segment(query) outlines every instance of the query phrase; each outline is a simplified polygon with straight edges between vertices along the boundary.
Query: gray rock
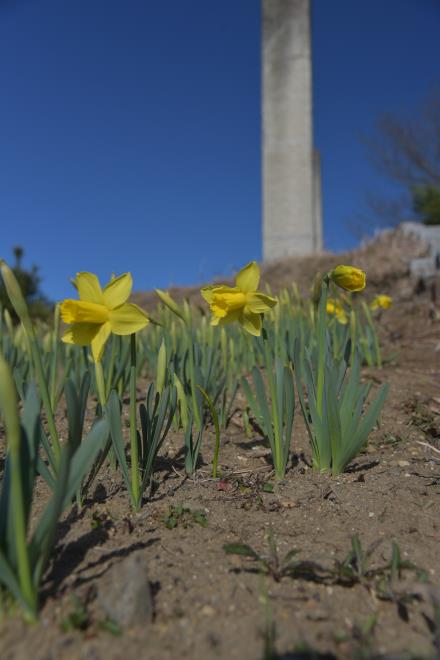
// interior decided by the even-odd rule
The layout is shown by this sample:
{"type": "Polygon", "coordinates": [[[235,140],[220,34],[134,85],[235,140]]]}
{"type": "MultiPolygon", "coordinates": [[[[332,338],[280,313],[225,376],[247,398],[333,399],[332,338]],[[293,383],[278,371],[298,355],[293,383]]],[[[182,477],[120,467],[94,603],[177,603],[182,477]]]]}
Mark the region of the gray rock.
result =
{"type": "Polygon", "coordinates": [[[434,277],[436,273],[436,260],[432,257],[424,257],[410,260],[410,272],[413,277],[428,279],[434,277]]]}
{"type": "Polygon", "coordinates": [[[405,222],[400,225],[402,232],[407,235],[414,235],[426,243],[428,251],[428,255],[423,258],[412,259],[409,264],[411,275],[424,279],[434,278],[440,267],[440,226],[431,226],[413,222],[405,222]]]}
{"type": "Polygon", "coordinates": [[[152,621],[153,613],[153,602],[149,580],[146,560],[142,552],[133,553],[122,561],[114,564],[98,582],[97,597],[98,603],[105,614],[121,627],[128,627],[138,625],[144,625],[152,621]]]}

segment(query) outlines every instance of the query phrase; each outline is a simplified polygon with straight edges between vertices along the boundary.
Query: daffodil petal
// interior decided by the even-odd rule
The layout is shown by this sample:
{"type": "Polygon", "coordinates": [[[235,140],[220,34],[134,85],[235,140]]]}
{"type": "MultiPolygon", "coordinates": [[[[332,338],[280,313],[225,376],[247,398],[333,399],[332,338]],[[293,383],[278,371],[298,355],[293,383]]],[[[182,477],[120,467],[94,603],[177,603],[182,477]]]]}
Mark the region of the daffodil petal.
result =
{"type": "Polygon", "coordinates": [[[64,343],[73,344],[84,346],[91,344],[92,341],[98,332],[101,326],[94,323],[76,323],[71,326],[68,329],[61,338],[64,343]]]}
{"type": "Polygon", "coordinates": [[[240,321],[244,329],[251,334],[255,336],[260,336],[261,332],[262,323],[260,315],[247,310],[243,310],[240,321]]]}
{"type": "Polygon", "coordinates": [[[254,293],[247,293],[246,298],[246,309],[254,313],[262,313],[267,312],[278,303],[277,299],[269,296],[265,294],[258,292],[254,293]]]}
{"type": "Polygon", "coordinates": [[[200,292],[202,296],[208,304],[211,304],[212,300],[212,293],[215,287],[211,285],[209,286],[203,287],[200,291],[200,292]]]}
{"type": "Polygon", "coordinates": [[[111,332],[111,326],[110,321],[101,325],[98,331],[93,339],[91,343],[92,350],[92,354],[95,362],[99,362],[101,360],[105,344],[111,332]]]}
{"type": "Polygon", "coordinates": [[[125,303],[122,306],[110,311],[110,324],[112,332],[118,335],[129,335],[137,332],[146,326],[149,321],[148,317],[142,309],[136,305],[131,303],[125,303]]]}
{"type": "Polygon", "coordinates": [[[103,304],[103,296],[99,280],[95,274],[87,272],[81,272],[76,274],[75,283],[79,296],[80,300],[97,304],[103,304]]]}
{"type": "Polygon", "coordinates": [[[126,273],[119,276],[109,282],[104,288],[103,293],[104,304],[111,310],[121,306],[127,301],[131,293],[133,283],[131,273],[126,273]]]}
{"type": "Polygon", "coordinates": [[[258,287],[260,279],[260,269],[258,265],[254,260],[248,264],[242,269],[241,269],[236,278],[236,284],[239,289],[244,292],[255,292],[258,287]]]}

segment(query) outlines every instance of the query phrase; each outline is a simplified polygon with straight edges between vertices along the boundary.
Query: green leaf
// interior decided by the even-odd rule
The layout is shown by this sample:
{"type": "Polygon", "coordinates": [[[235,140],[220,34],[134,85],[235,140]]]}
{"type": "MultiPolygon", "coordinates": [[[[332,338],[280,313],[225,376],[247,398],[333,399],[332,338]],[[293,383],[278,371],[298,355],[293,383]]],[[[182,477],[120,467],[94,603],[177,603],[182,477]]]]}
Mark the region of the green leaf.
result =
{"type": "Polygon", "coordinates": [[[119,397],[115,391],[113,390],[110,395],[106,407],[106,417],[108,421],[109,428],[116,457],[121,468],[124,481],[128,491],[131,492],[131,484],[127,462],[125,454],[125,444],[122,432],[121,415],[121,407],[119,397]]]}
{"type": "Polygon", "coordinates": [[[65,497],[63,504],[63,509],[68,506],[73,496],[80,487],[82,482],[92,467],[99,452],[103,450],[109,434],[109,425],[107,419],[103,419],[96,422],[87,436],[73,455],[70,465],[69,476],[65,497]]]}
{"type": "Polygon", "coordinates": [[[285,556],[282,562],[283,566],[286,568],[292,565],[293,564],[297,563],[296,558],[300,551],[299,549],[291,549],[285,556]]]}
{"type": "Polygon", "coordinates": [[[21,605],[25,609],[27,609],[27,604],[25,599],[23,598],[18,580],[1,549],[0,550],[0,581],[9,591],[13,596],[21,605]]]}
{"type": "Polygon", "coordinates": [[[249,545],[245,544],[231,543],[233,544],[227,544],[223,545],[224,551],[228,554],[232,554],[249,557],[259,561],[260,557],[249,545]]]}
{"type": "Polygon", "coordinates": [[[260,371],[257,367],[254,367],[252,371],[252,376],[256,393],[257,406],[259,413],[257,419],[262,422],[262,428],[271,445],[272,451],[274,453],[274,435],[272,421],[266,393],[263,380],[260,371]]]}
{"type": "Polygon", "coordinates": [[[62,447],[57,476],[56,488],[51,498],[37,524],[29,546],[29,554],[33,578],[33,583],[36,589],[38,589],[42,577],[51,551],[55,533],[56,525],[62,512],[65,499],[68,481],[71,455],[69,446],[62,447]]]}

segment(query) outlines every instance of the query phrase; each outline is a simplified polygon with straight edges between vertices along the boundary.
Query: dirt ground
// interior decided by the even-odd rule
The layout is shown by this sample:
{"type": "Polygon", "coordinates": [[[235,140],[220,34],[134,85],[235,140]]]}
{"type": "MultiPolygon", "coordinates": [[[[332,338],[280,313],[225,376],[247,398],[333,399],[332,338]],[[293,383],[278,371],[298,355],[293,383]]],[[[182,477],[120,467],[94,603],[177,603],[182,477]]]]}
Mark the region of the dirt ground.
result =
{"type": "MultiPolygon", "coordinates": [[[[194,481],[184,477],[180,450],[181,438],[170,436],[156,478],[157,488],[139,514],[132,514],[120,476],[109,471],[102,473],[93,493],[80,512],[74,508],[60,522],[54,559],[45,578],[40,624],[27,627],[18,616],[10,616],[0,626],[0,658],[29,660],[174,658],[227,658],[245,660],[265,658],[440,658],[440,320],[429,290],[414,296],[414,283],[405,278],[382,292],[396,294],[394,307],[381,318],[381,330],[386,355],[396,355],[383,369],[364,370],[377,386],[385,380],[391,384],[380,427],[372,433],[368,447],[340,478],[316,474],[310,467],[310,449],[298,407],[295,421],[292,463],[284,481],[276,484],[260,437],[244,435],[239,411],[222,437],[220,481],[209,477],[214,435],[205,435],[200,469],[194,481]],[[136,550],[147,562],[154,607],[153,621],[120,630],[106,625],[96,597],[97,587],[108,571],[136,550]],[[392,541],[397,543],[404,561],[410,561],[418,570],[405,570],[392,588],[372,577],[353,584],[341,583],[330,570],[349,553],[353,536],[357,534],[364,548],[380,540],[371,557],[371,567],[379,569],[390,561],[392,541]],[[268,536],[273,536],[281,557],[294,548],[299,550],[298,558],[329,570],[303,571],[285,577],[264,575],[256,561],[224,552],[224,543],[247,543],[264,556],[269,554],[268,536]],[[181,505],[186,511],[169,526],[170,508],[181,505]]],[[[42,507],[46,496],[42,484],[38,507],[42,507]]]]}

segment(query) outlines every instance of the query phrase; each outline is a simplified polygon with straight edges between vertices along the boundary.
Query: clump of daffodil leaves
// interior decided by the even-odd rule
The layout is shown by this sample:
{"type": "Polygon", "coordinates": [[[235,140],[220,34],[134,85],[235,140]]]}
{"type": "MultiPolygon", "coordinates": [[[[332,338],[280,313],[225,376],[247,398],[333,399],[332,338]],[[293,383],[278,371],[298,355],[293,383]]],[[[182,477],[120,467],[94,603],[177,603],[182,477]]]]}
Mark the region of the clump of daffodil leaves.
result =
{"type": "Polygon", "coordinates": [[[277,299],[267,295],[257,290],[260,282],[260,269],[256,262],[252,261],[239,271],[236,278],[234,287],[220,284],[205,287],[201,290],[201,294],[210,306],[212,314],[211,325],[222,325],[233,322],[238,321],[246,331],[255,336],[261,336],[262,320],[261,315],[268,311],[277,304],[277,299]]]}
{"type": "Polygon", "coordinates": [[[133,334],[144,328],[148,324],[149,320],[145,312],[135,304],[127,302],[132,290],[132,277],[129,272],[113,279],[102,289],[98,278],[95,274],[88,272],[79,272],[73,282],[78,292],[79,300],[69,299],[64,300],[61,305],[61,316],[63,321],[70,326],[62,337],[62,342],[84,346],[91,345],[92,354],[95,362],[100,362],[105,344],[111,333],[124,336],[133,334]]]}

